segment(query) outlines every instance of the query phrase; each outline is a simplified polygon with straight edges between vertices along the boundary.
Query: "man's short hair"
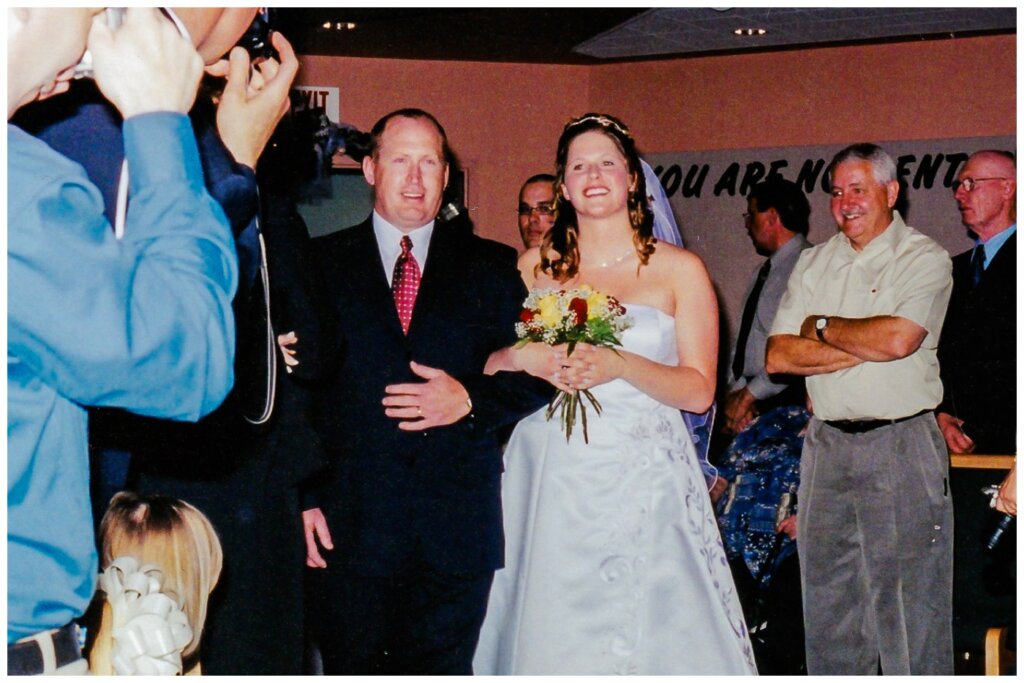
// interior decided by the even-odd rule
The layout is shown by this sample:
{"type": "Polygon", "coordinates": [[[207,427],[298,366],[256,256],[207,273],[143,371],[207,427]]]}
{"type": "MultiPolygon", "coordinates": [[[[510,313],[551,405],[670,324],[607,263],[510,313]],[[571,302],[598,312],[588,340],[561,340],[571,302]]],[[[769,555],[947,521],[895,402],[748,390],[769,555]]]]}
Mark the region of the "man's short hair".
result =
{"type": "Polygon", "coordinates": [[[834,171],[837,166],[848,161],[868,161],[872,166],[875,178],[879,183],[883,184],[897,180],[897,167],[891,156],[880,147],[872,143],[858,143],[845,148],[835,155],[828,168],[828,175],[830,183],[834,176],[834,171]]]}
{"type": "Polygon", "coordinates": [[[553,187],[556,180],[554,175],[547,173],[539,173],[530,177],[523,183],[522,187],[525,188],[527,185],[544,182],[549,184],[553,187]]]}
{"type": "Polygon", "coordinates": [[[762,212],[772,208],[777,212],[784,227],[792,232],[807,236],[809,229],[809,222],[810,206],[806,196],[796,183],[777,176],[773,176],[753,186],[748,196],[748,200],[755,201],[757,210],[762,212]]]}
{"type": "Polygon", "coordinates": [[[389,122],[395,118],[402,118],[423,119],[429,121],[436,129],[441,137],[443,158],[446,164],[452,164],[453,157],[444,128],[433,115],[421,109],[415,108],[404,108],[389,113],[385,115],[375,123],[370,133],[370,144],[368,154],[375,160],[380,148],[382,136],[389,122]]]}

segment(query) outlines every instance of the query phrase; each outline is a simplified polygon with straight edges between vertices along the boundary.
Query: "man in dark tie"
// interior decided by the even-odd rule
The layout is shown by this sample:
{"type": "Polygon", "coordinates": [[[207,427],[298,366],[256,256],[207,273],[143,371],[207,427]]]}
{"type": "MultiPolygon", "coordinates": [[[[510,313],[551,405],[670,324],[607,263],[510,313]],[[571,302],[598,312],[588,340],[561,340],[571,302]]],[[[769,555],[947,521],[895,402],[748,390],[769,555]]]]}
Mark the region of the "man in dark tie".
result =
{"type": "MultiPolygon", "coordinates": [[[[944,395],[935,415],[950,453],[1016,454],[1016,173],[1014,156],[1006,152],[986,150],[971,155],[954,182],[954,196],[964,224],[976,239],[975,247],[953,258],[953,289],[939,344],[939,359],[944,395]]],[[[954,644],[957,651],[981,655],[982,634],[987,627],[1015,624],[1016,591],[1014,534],[1007,534],[994,553],[984,547],[1001,515],[990,509],[980,489],[999,480],[989,469],[952,469],[950,484],[956,522],[954,529],[954,644]]]]}
{"type": "Polygon", "coordinates": [[[764,367],[767,336],[790,275],[802,251],[812,246],[806,237],[809,227],[810,206],[806,197],[796,184],[777,176],[753,186],[747,200],[748,210],[744,217],[747,232],[758,254],[768,257],[751,279],[730,360],[731,373],[728,393],[723,404],[724,428],[727,433],[734,435],[740,432],[760,413],[779,405],[803,405],[803,385],[793,377],[780,381],[769,376],[764,367]]]}
{"type": "Polygon", "coordinates": [[[954,287],[940,341],[939,357],[945,396],[935,415],[951,453],[1015,454],[1016,450],[1016,318],[1016,172],[1014,156],[1002,151],[981,151],[972,155],[958,174],[954,194],[964,224],[976,239],[976,246],[953,258],[954,287]]]}
{"type": "Polygon", "coordinates": [[[810,209],[806,196],[796,184],[777,176],[755,185],[747,198],[746,229],[756,251],[767,258],[751,278],[731,356],[729,391],[724,402],[722,432],[734,438],[719,461],[719,476],[711,493],[717,497],[726,492],[718,507],[719,524],[741,601],[750,617],[758,601],[764,606],[757,615],[759,622],[767,620],[770,628],[752,634],[759,671],[765,674],[804,674],[803,635],[799,571],[795,540],[795,518],[787,515],[790,506],[780,501],[791,501],[799,483],[800,435],[808,420],[802,379],[792,376],[769,376],[764,367],[767,335],[791,273],[801,253],[812,245],[807,239],[810,209]]]}
{"type": "Polygon", "coordinates": [[[338,362],[314,400],[314,421],[332,463],[332,471],[312,485],[304,520],[314,599],[311,609],[326,674],[469,674],[493,573],[504,562],[500,494],[501,457],[496,430],[543,406],[550,394],[546,384],[521,373],[482,374],[490,353],[516,342],[514,328],[526,291],[517,269],[515,250],[435,221],[447,180],[450,155],[444,130],[432,115],[418,109],[405,109],[386,115],[372,129],[371,153],[363,161],[364,176],[374,191],[374,213],[361,225],[318,239],[315,250],[322,267],[328,304],[339,314],[343,327],[341,346],[330,353],[338,362]]]}

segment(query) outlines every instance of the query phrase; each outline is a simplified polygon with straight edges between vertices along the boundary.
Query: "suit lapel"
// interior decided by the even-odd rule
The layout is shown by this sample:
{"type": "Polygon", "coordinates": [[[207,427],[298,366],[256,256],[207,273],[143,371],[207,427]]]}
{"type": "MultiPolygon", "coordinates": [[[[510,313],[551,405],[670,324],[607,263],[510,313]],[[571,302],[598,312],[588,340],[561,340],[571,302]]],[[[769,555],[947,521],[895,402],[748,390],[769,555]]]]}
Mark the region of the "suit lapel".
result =
{"type": "MultiPolygon", "coordinates": [[[[1007,239],[1007,240],[998,251],[987,269],[983,278],[983,283],[987,276],[991,276],[991,280],[998,282],[1002,286],[1007,274],[1016,272],[1016,232],[1007,239]]],[[[1008,281],[1013,282],[1012,276],[1008,281]]]]}
{"type": "Polygon", "coordinates": [[[388,327],[400,336],[404,336],[391,289],[388,284],[371,220],[351,229],[358,232],[346,263],[346,275],[352,289],[361,299],[366,308],[385,320],[388,327]]]}
{"type": "Polygon", "coordinates": [[[437,223],[433,232],[427,258],[427,262],[424,267],[409,332],[410,338],[418,335],[438,321],[446,320],[445,305],[456,299],[451,294],[451,287],[460,285],[458,262],[460,252],[457,234],[448,226],[437,223]]]}

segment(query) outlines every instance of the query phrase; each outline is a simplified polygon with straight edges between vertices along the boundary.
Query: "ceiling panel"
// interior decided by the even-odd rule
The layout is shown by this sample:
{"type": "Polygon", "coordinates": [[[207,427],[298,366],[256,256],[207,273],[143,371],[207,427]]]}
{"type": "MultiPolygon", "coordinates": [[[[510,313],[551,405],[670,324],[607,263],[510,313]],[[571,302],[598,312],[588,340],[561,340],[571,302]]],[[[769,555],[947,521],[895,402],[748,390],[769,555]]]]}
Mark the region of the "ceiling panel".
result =
{"type": "Polygon", "coordinates": [[[947,38],[1016,31],[1016,8],[724,8],[609,8],[587,9],[545,8],[514,9],[454,8],[277,8],[278,28],[291,39],[299,53],[382,58],[569,64],[591,64],[613,61],[799,48],[835,44],[947,38]],[[732,32],[738,28],[764,28],[765,35],[739,37],[732,32]],[[353,22],[357,27],[350,32],[324,28],[324,24],[335,26],[340,22],[353,22]]]}

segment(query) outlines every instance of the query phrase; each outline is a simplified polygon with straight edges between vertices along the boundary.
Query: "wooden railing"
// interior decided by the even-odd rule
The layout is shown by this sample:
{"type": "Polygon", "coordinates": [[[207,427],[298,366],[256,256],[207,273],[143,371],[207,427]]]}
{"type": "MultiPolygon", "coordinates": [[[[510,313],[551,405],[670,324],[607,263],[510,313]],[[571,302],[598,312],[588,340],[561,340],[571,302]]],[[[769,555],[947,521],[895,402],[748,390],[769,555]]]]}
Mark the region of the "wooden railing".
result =
{"type": "Polygon", "coordinates": [[[951,467],[958,468],[989,469],[1008,470],[1012,468],[1016,456],[1010,455],[959,454],[958,454],[950,454],[950,461],[951,467]]]}

